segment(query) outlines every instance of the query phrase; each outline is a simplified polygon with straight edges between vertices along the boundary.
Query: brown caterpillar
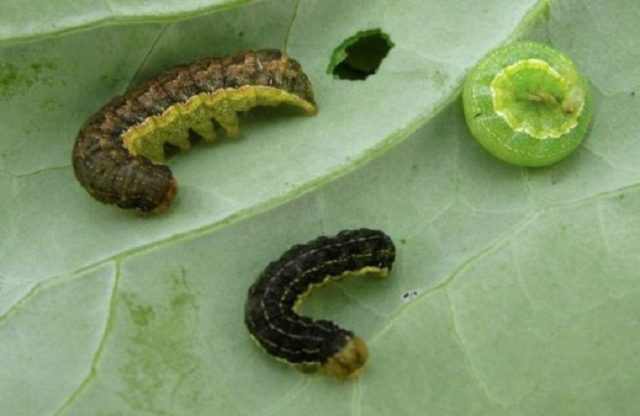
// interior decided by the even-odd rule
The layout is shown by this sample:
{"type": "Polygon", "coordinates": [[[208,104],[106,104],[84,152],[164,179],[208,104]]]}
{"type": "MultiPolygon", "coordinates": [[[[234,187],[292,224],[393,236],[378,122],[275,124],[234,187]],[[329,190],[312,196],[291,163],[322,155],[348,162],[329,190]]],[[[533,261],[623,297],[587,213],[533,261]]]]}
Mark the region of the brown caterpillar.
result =
{"type": "Polygon", "coordinates": [[[237,112],[246,111],[257,105],[275,106],[284,103],[302,108],[310,116],[317,112],[311,84],[299,63],[278,50],[268,49],[240,53],[224,57],[203,59],[188,65],[177,66],[130,89],[126,94],[115,98],[84,123],[77,136],[72,157],[75,176],[93,197],[102,202],[117,205],[122,208],[136,208],[141,211],[159,213],[167,209],[176,194],[177,184],[170,169],[164,164],[166,147],[189,148],[191,144],[190,138],[194,133],[209,142],[217,138],[214,123],[222,128],[230,138],[236,136],[239,130],[237,112]]]}
{"type": "Polygon", "coordinates": [[[395,248],[391,239],[380,230],[363,229],[345,230],[333,237],[322,236],[305,244],[294,245],[277,260],[269,264],[249,290],[245,311],[245,323],[253,339],[270,354],[279,359],[298,366],[303,369],[314,368],[321,372],[343,378],[355,376],[361,371],[368,357],[368,350],[365,343],[351,331],[344,329],[329,321],[313,319],[297,314],[298,304],[313,288],[350,274],[377,273],[382,277],[387,276],[395,259],[395,248]]]}

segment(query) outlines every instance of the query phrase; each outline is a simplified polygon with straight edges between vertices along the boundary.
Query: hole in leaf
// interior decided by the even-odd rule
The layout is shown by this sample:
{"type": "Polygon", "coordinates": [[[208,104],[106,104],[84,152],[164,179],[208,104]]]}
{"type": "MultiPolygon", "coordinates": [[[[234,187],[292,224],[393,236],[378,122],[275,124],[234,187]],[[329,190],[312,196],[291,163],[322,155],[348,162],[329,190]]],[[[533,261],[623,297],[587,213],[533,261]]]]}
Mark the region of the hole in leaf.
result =
{"type": "Polygon", "coordinates": [[[363,80],[376,72],[382,61],[387,55],[389,51],[394,45],[391,41],[389,36],[378,29],[361,31],[342,42],[340,46],[334,50],[327,72],[333,74],[337,79],[358,80],[363,80]]]}

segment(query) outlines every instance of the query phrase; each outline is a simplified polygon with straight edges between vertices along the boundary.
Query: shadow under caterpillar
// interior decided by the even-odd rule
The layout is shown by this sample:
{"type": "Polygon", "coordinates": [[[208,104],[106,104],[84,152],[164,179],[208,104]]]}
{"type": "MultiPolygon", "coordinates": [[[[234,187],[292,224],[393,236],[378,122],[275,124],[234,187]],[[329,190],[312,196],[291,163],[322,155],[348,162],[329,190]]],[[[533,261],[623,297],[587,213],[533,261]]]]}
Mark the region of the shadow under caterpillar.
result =
{"type": "Polygon", "coordinates": [[[208,142],[215,140],[214,120],[230,137],[236,136],[239,130],[237,113],[260,105],[272,106],[287,104],[299,107],[309,115],[317,113],[311,84],[299,63],[279,50],[268,49],[256,51],[248,51],[224,57],[202,59],[188,65],[177,66],[133,87],[123,95],[113,99],[84,123],[77,136],[72,156],[75,177],[95,199],[124,208],[136,208],[143,212],[161,213],[168,208],[176,194],[177,184],[170,169],[165,164],[165,146],[187,149],[191,146],[190,134],[196,133],[208,142]]]}
{"type": "Polygon", "coordinates": [[[302,369],[313,369],[342,378],[355,376],[361,371],[368,357],[368,350],[364,341],[349,330],[344,329],[327,320],[315,320],[297,313],[297,306],[313,288],[348,275],[370,273],[377,273],[382,277],[386,277],[395,259],[395,248],[391,239],[381,231],[364,229],[345,230],[333,237],[322,236],[305,244],[294,245],[277,260],[269,264],[249,290],[245,311],[245,323],[253,339],[270,354],[279,359],[297,366],[302,369]]]}

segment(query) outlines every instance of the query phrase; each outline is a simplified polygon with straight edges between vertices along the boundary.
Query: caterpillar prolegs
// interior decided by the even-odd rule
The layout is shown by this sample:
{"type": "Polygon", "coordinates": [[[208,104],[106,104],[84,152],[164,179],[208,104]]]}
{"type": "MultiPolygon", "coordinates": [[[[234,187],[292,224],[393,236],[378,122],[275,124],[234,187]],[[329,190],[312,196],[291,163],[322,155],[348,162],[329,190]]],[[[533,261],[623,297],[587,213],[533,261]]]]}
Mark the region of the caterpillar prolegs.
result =
{"type": "Polygon", "coordinates": [[[72,155],[75,176],[93,197],[100,201],[124,208],[136,208],[141,211],[160,213],[168,208],[177,191],[177,183],[170,169],[164,163],[166,145],[185,149],[191,146],[191,136],[195,133],[210,142],[216,138],[215,121],[231,138],[239,133],[237,112],[246,111],[256,106],[287,104],[299,107],[310,116],[317,112],[311,83],[298,62],[279,50],[268,49],[240,53],[224,57],[203,59],[188,65],[177,66],[130,89],[127,93],[112,100],[86,121],[78,133],[72,155]]]}

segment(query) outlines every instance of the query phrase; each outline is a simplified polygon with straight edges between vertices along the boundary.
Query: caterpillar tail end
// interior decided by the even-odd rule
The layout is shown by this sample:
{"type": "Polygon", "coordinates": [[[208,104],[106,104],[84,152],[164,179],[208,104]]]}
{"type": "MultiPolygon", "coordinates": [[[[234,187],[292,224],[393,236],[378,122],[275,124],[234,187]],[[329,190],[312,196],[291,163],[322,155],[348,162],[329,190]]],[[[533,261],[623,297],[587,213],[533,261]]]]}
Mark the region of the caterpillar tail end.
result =
{"type": "Polygon", "coordinates": [[[340,379],[347,379],[356,377],[361,373],[368,358],[368,349],[364,341],[358,337],[354,337],[349,339],[343,348],[326,361],[327,362],[320,366],[318,370],[321,373],[335,376],[340,379]]]}
{"type": "Polygon", "coordinates": [[[162,213],[168,209],[175,197],[177,192],[177,182],[175,178],[171,178],[171,180],[169,184],[168,189],[163,200],[150,212],[153,214],[158,214],[162,213]]]}

